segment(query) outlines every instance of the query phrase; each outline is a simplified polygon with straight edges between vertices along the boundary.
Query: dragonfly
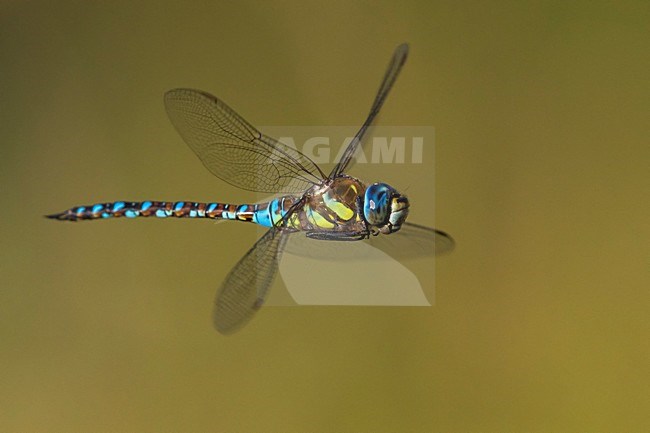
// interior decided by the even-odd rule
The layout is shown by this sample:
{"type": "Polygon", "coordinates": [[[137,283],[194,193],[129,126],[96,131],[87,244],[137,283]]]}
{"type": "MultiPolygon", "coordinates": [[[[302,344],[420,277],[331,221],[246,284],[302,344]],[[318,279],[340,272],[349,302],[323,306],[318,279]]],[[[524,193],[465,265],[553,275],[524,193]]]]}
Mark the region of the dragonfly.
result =
{"type": "Polygon", "coordinates": [[[409,45],[401,44],[395,50],[366,119],[328,175],[316,163],[298,150],[260,132],[221,100],[204,91],[182,88],[170,90],[164,96],[165,108],[174,127],[207,169],[221,180],[245,190],[277,195],[268,201],[250,204],[211,203],[187,201],[120,201],[79,206],[46,217],[63,221],[106,219],[119,217],[196,218],[242,221],[269,228],[230,271],[218,290],[213,311],[214,326],[221,334],[231,334],[246,325],[264,303],[279,267],[279,263],[289,237],[301,234],[311,241],[329,241],[348,242],[371,241],[376,237],[399,237],[405,241],[406,249],[419,244],[429,246],[436,254],[453,250],[454,240],[445,232],[406,221],[410,206],[408,198],[386,183],[380,182],[368,184],[345,173],[355,162],[354,157],[407,59],[409,45]]]}

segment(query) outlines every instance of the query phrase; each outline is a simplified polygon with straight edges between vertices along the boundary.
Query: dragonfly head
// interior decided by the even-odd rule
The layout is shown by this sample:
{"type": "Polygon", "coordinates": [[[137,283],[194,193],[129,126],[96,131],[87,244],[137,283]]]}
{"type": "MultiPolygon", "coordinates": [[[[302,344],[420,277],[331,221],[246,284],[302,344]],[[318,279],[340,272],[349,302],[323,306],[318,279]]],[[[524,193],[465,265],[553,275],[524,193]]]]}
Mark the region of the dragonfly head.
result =
{"type": "Polygon", "coordinates": [[[380,233],[387,234],[398,231],[405,220],[408,214],[409,203],[407,197],[402,195],[389,185],[382,183],[375,183],[367,187],[365,192],[363,210],[366,221],[374,228],[378,229],[380,233]]]}

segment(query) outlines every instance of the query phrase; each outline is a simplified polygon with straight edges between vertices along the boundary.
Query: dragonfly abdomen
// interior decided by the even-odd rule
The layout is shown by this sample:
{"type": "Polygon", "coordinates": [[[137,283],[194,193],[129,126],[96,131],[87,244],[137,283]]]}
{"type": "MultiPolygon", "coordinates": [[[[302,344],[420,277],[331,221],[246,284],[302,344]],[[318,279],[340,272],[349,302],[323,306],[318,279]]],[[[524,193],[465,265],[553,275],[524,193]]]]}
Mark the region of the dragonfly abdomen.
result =
{"type": "Polygon", "coordinates": [[[149,201],[135,202],[121,201],[74,207],[59,213],[46,216],[50,218],[65,221],[71,221],[103,219],[123,217],[130,218],[148,217],[165,218],[201,218],[235,220],[255,223],[267,227],[271,227],[281,221],[293,202],[293,197],[281,197],[265,203],[255,204],[242,204],[238,205],[221,203],[209,203],[182,201],[175,202],[157,201],[149,201]]]}

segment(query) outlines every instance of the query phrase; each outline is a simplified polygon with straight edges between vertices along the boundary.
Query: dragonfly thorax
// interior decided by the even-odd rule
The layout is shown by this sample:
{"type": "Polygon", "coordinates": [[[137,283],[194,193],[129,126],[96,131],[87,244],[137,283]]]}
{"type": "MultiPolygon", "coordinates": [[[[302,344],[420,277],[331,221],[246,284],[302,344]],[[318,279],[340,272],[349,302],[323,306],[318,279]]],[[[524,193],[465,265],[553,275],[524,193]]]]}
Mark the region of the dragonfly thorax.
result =
{"type": "Polygon", "coordinates": [[[390,186],[384,183],[374,183],[365,189],[363,211],[364,217],[368,224],[383,234],[389,234],[398,231],[406,219],[408,213],[409,203],[407,197],[402,195],[390,186]]]}
{"type": "Polygon", "coordinates": [[[360,232],[365,230],[365,223],[362,216],[361,199],[365,190],[365,186],[359,179],[344,175],[312,187],[303,197],[304,203],[303,211],[299,217],[301,229],[309,231],[318,230],[323,230],[339,232],[360,232]]]}

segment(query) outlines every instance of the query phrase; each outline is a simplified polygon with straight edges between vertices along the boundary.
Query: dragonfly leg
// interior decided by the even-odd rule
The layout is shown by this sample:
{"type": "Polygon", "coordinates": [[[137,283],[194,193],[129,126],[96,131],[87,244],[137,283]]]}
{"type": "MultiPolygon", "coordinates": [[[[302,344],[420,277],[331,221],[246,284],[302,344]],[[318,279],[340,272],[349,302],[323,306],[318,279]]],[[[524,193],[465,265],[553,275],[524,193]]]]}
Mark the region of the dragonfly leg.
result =
{"type": "Polygon", "coordinates": [[[369,238],[370,233],[367,229],[363,231],[353,232],[340,232],[318,231],[307,231],[306,236],[311,239],[321,240],[336,241],[356,241],[365,239],[369,238]]]}

